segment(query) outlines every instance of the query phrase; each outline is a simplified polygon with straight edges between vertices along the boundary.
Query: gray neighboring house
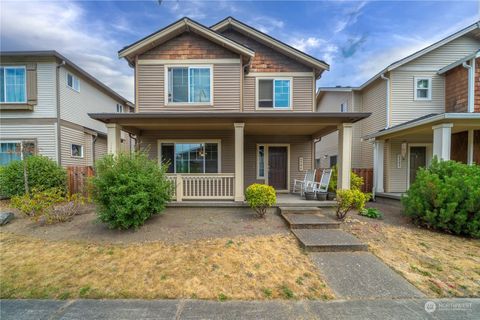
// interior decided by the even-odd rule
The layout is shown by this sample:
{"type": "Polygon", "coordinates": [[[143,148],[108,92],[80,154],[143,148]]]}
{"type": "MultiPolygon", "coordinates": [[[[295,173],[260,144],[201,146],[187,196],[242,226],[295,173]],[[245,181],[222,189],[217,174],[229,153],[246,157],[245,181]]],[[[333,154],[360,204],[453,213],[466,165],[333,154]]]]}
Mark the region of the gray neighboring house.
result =
{"type": "MultiPolygon", "coordinates": [[[[56,51],[25,51],[23,52],[0,52],[0,165],[4,165],[14,160],[21,159],[26,153],[35,153],[47,156],[63,166],[92,166],[95,160],[107,153],[106,125],[87,116],[89,112],[134,112],[133,104],[56,51]]],[[[128,134],[121,132],[121,148],[127,152],[134,147],[134,138],[128,134]]]]}

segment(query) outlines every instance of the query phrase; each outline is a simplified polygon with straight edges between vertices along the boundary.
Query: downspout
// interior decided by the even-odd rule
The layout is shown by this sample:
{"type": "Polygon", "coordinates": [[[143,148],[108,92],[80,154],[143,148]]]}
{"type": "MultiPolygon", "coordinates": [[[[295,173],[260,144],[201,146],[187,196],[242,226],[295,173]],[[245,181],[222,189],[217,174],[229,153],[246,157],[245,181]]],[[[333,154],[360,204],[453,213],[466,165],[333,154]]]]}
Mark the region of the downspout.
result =
{"type": "Polygon", "coordinates": [[[462,66],[468,70],[468,93],[467,112],[474,112],[474,92],[475,84],[474,86],[475,76],[475,58],[470,59],[470,64],[466,64],[468,63],[466,61],[462,63],[462,66]]]}
{"type": "Polygon", "coordinates": [[[390,124],[390,79],[383,74],[380,75],[381,79],[386,81],[386,104],[386,124],[385,129],[388,129],[390,124]]]}
{"type": "Polygon", "coordinates": [[[92,162],[94,165],[95,161],[95,146],[98,136],[99,135],[95,135],[93,138],[92,145],[92,162]]]}
{"type": "Polygon", "coordinates": [[[57,127],[57,161],[59,166],[63,165],[62,164],[61,153],[61,125],[60,120],[61,122],[60,107],[60,79],[59,72],[60,68],[66,64],[66,63],[67,62],[63,61],[61,63],[56,65],[56,111],[57,119],[56,123],[57,127]]]}

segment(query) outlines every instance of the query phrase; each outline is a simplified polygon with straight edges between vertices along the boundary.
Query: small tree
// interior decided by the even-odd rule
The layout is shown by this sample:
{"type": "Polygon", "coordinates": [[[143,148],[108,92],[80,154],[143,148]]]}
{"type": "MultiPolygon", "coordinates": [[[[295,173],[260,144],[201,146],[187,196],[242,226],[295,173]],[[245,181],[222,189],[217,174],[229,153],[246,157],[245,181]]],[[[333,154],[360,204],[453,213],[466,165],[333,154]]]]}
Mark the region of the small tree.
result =
{"type": "Polygon", "coordinates": [[[266,210],[272,206],[276,203],[276,195],[275,190],[273,187],[263,184],[251,184],[246,190],[245,197],[246,195],[246,200],[249,205],[256,213],[259,218],[263,218],[266,214],[266,210]]]}
{"type": "Polygon", "coordinates": [[[356,189],[351,189],[349,190],[337,190],[337,197],[336,195],[337,206],[336,215],[339,220],[344,220],[349,211],[355,209],[361,211],[365,207],[365,203],[369,200],[370,196],[369,194],[363,194],[360,190],[356,189]]]}
{"type": "Polygon", "coordinates": [[[149,159],[146,153],[137,152],[132,154],[121,153],[117,155],[107,155],[96,162],[96,176],[92,178],[93,192],[93,199],[98,207],[98,216],[99,220],[106,223],[112,228],[122,229],[137,228],[145,223],[153,214],[157,214],[163,211],[170,200],[173,186],[171,182],[167,180],[165,173],[166,169],[163,165],[159,166],[157,162],[149,159]]]}
{"type": "MultiPolygon", "coordinates": [[[[330,169],[332,169],[332,173],[329,184],[328,189],[329,192],[336,192],[337,186],[338,173],[337,166],[335,165],[330,169]]],[[[356,174],[356,173],[352,171],[351,174],[351,181],[350,185],[352,189],[355,189],[360,190],[364,183],[364,179],[356,174]]]]}

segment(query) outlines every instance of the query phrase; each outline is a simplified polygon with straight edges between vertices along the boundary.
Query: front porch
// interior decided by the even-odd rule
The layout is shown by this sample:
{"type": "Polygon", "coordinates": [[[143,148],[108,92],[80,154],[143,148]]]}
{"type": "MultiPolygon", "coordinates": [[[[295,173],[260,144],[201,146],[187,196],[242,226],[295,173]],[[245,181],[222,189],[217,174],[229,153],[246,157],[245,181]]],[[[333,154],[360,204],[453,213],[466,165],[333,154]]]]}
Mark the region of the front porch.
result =
{"type": "Polygon", "coordinates": [[[398,125],[379,132],[368,137],[374,139],[374,190],[375,194],[387,197],[399,199],[401,194],[407,191],[415,179],[417,170],[422,167],[428,167],[435,156],[440,160],[453,160],[469,164],[480,164],[480,113],[446,113],[437,115],[433,114],[407,123],[398,125]]]}
{"type": "Polygon", "coordinates": [[[352,124],[370,115],[361,113],[327,113],[273,112],[242,113],[186,112],[179,113],[165,112],[156,113],[118,114],[94,114],[90,117],[106,122],[108,130],[108,152],[113,153],[119,152],[119,134],[121,130],[136,134],[141,151],[146,150],[152,159],[157,159],[159,163],[168,163],[168,178],[174,182],[175,189],[173,206],[196,206],[202,203],[210,205],[223,205],[227,204],[244,205],[244,188],[253,183],[263,183],[273,186],[279,194],[279,205],[291,206],[300,205],[313,206],[312,201],[301,200],[300,195],[291,195],[294,179],[303,180],[306,171],[313,168],[314,153],[313,140],[338,130],[339,157],[338,184],[339,189],[348,189],[350,184],[352,135],[352,124]]]}

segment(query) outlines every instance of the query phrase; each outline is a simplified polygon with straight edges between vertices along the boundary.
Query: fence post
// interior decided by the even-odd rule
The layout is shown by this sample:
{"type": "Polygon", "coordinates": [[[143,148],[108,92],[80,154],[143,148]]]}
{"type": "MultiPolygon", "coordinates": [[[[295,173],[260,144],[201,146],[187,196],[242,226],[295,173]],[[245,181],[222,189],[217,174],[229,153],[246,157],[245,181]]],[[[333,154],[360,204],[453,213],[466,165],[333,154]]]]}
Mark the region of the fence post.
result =
{"type": "Polygon", "coordinates": [[[176,201],[178,202],[182,202],[183,196],[183,179],[181,175],[179,174],[177,174],[176,177],[176,201]]]}

